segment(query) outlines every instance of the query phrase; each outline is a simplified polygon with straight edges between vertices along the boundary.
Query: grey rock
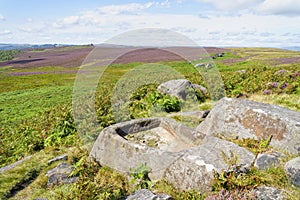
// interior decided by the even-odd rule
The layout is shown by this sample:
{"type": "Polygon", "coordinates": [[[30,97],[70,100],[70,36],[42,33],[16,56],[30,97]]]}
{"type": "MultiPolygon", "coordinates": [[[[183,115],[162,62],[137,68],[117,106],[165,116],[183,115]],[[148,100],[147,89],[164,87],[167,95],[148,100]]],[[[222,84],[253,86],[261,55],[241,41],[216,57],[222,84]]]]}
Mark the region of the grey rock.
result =
{"type": "Polygon", "coordinates": [[[171,200],[171,197],[169,195],[165,194],[157,194],[157,195],[153,193],[149,190],[145,189],[141,189],[136,191],[124,199],[125,200],[171,200]]]}
{"type": "Polygon", "coordinates": [[[208,69],[213,68],[215,66],[213,64],[209,63],[207,64],[206,64],[205,68],[208,69]]]}
{"type": "Polygon", "coordinates": [[[178,188],[183,190],[190,189],[195,189],[203,191],[208,191],[211,186],[211,182],[213,175],[213,170],[218,171],[229,168],[222,156],[223,152],[228,158],[231,152],[238,157],[239,165],[250,165],[253,161],[254,155],[246,149],[242,148],[231,142],[225,141],[212,136],[201,136],[193,130],[171,119],[165,118],[148,118],[134,120],[113,125],[104,129],[99,135],[89,155],[102,165],[110,167],[126,174],[130,173],[130,168],[136,168],[140,165],[146,163],[152,170],[148,177],[153,180],[158,180],[164,178],[178,188]],[[153,135],[158,135],[159,139],[156,146],[149,146],[147,142],[147,138],[153,139],[153,135]],[[137,137],[133,141],[131,137],[137,137]]]}
{"type": "Polygon", "coordinates": [[[194,65],[195,68],[200,67],[205,67],[205,63],[198,63],[194,65]]]}
{"type": "Polygon", "coordinates": [[[49,165],[50,164],[57,161],[63,160],[67,160],[68,158],[67,154],[63,154],[63,155],[58,156],[52,159],[48,160],[49,165]]]}
{"type": "Polygon", "coordinates": [[[162,93],[163,94],[168,94],[172,96],[179,97],[177,98],[183,99],[185,100],[188,93],[187,89],[191,88],[191,82],[185,79],[176,79],[178,80],[174,80],[168,81],[163,83],[158,86],[158,92],[162,93]]]}
{"type": "Polygon", "coordinates": [[[191,87],[195,90],[201,91],[203,94],[207,94],[207,89],[204,87],[200,85],[196,84],[192,84],[191,87]]]}
{"type": "Polygon", "coordinates": [[[32,155],[28,156],[16,162],[1,168],[0,169],[0,173],[2,173],[9,170],[14,168],[18,165],[25,161],[30,159],[32,156],[30,156],[32,155]]]}
{"type": "Polygon", "coordinates": [[[208,113],[209,115],[209,110],[204,110],[206,111],[193,111],[181,112],[169,114],[168,113],[167,117],[181,116],[194,117],[199,119],[203,119],[203,118],[207,117],[208,113]]]}
{"type": "Polygon", "coordinates": [[[222,135],[231,138],[251,138],[260,139],[269,137],[272,134],[271,146],[284,150],[290,153],[300,153],[300,112],[292,111],[278,106],[242,99],[223,98],[216,104],[207,117],[196,129],[201,135],[222,135]]]}
{"type": "Polygon", "coordinates": [[[162,178],[166,168],[178,158],[183,155],[186,150],[196,145],[192,144],[195,140],[195,131],[179,123],[172,119],[166,118],[148,118],[144,119],[140,119],[119,123],[103,129],[99,135],[89,155],[102,165],[110,167],[126,174],[130,173],[130,168],[135,168],[144,163],[152,169],[149,177],[156,180],[162,178]],[[147,145],[148,141],[155,142],[155,147],[147,145]],[[138,138],[135,140],[129,140],[133,137],[138,138]]]}
{"type": "Polygon", "coordinates": [[[64,162],[63,162],[53,169],[49,170],[46,174],[47,177],[48,175],[48,181],[47,185],[49,186],[54,185],[64,184],[68,184],[77,182],[78,178],[79,177],[69,177],[70,173],[73,171],[73,167],[68,164],[64,162]]]}
{"type": "Polygon", "coordinates": [[[284,169],[286,174],[290,180],[292,184],[298,187],[300,187],[300,157],[297,157],[289,161],[285,164],[284,169]]]}
{"type": "Polygon", "coordinates": [[[237,73],[244,74],[246,73],[246,70],[240,70],[236,71],[237,73]]]}
{"type": "Polygon", "coordinates": [[[269,168],[273,166],[278,166],[280,164],[280,160],[279,160],[278,156],[272,154],[268,154],[264,153],[262,154],[258,154],[257,158],[254,164],[254,166],[261,170],[264,170],[269,168]]]}
{"type": "Polygon", "coordinates": [[[287,199],[283,193],[284,192],[276,188],[265,186],[264,186],[254,189],[254,194],[255,194],[257,199],[260,200],[283,200],[287,199]]]}
{"type": "Polygon", "coordinates": [[[207,135],[199,146],[191,149],[179,158],[168,167],[164,175],[164,177],[167,181],[171,183],[177,188],[183,190],[196,189],[202,192],[206,192],[211,190],[211,184],[213,177],[213,171],[220,172],[221,170],[225,170],[229,168],[222,156],[223,152],[229,159],[231,152],[238,157],[238,165],[250,165],[254,158],[253,154],[245,149],[240,147],[234,143],[219,139],[215,137],[208,136],[207,135]]]}
{"type": "Polygon", "coordinates": [[[226,54],[224,53],[218,53],[217,55],[218,57],[222,57],[226,54]]]}

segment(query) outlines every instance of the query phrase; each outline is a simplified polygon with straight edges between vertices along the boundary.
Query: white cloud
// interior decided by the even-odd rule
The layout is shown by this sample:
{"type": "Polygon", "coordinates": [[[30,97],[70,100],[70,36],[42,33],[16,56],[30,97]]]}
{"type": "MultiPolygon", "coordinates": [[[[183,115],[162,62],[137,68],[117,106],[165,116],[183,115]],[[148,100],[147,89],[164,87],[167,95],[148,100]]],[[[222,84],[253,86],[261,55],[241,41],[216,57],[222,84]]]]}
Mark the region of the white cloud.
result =
{"type": "Polygon", "coordinates": [[[33,19],[31,18],[27,18],[27,22],[29,23],[33,22],[33,19]]]}
{"type": "Polygon", "coordinates": [[[147,9],[151,7],[156,3],[153,2],[149,2],[144,4],[137,3],[133,3],[121,5],[114,5],[104,6],[97,9],[101,14],[110,15],[127,14],[131,13],[135,13],[142,10],[147,9]]]}
{"type": "Polygon", "coordinates": [[[5,17],[4,16],[0,14],[0,21],[5,21],[5,17]]]}
{"type": "Polygon", "coordinates": [[[262,13],[269,14],[281,15],[294,16],[300,15],[300,1],[298,0],[265,0],[263,3],[258,6],[257,10],[262,13]]]}
{"type": "Polygon", "coordinates": [[[0,35],[5,36],[3,35],[8,35],[12,34],[12,32],[8,30],[5,30],[1,31],[0,29],[0,35]]]}
{"type": "Polygon", "coordinates": [[[197,0],[197,1],[206,3],[210,3],[211,4],[216,8],[220,10],[229,11],[237,10],[237,11],[241,9],[246,9],[253,6],[258,4],[259,3],[263,1],[264,0],[197,0]]]}
{"type": "Polygon", "coordinates": [[[69,16],[61,20],[59,20],[53,23],[53,27],[58,28],[64,28],[66,26],[71,25],[75,25],[79,23],[80,17],[78,16],[69,16]]]}
{"type": "Polygon", "coordinates": [[[18,29],[22,32],[30,33],[33,32],[33,29],[28,27],[22,27],[18,29]]]}

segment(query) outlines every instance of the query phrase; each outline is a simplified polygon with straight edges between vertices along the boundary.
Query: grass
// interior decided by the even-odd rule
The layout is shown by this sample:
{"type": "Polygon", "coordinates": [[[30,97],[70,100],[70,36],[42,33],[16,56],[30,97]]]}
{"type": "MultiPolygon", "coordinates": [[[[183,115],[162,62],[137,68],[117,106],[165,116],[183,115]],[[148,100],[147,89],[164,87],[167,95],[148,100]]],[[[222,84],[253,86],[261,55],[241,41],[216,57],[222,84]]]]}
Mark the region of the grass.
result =
{"type": "Polygon", "coordinates": [[[48,166],[47,160],[48,160],[62,153],[62,151],[49,150],[47,151],[40,151],[39,153],[35,154],[29,159],[18,165],[14,168],[9,170],[2,173],[0,173],[0,199],[4,199],[6,198],[13,197],[17,191],[22,189],[23,185],[28,185],[37,178],[41,172],[46,170],[49,169],[54,165],[48,166]]]}
{"type": "Polygon", "coordinates": [[[72,96],[72,86],[71,85],[67,86],[60,86],[42,87],[34,89],[20,90],[13,91],[9,92],[2,92],[0,98],[0,124],[19,123],[24,120],[29,119],[35,116],[39,113],[42,113],[51,108],[59,106],[63,104],[70,103],[72,96]]]}
{"type": "Polygon", "coordinates": [[[260,102],[268,103],[269,104],[278,105],[289,109],[292,110],[300,112],[300,101],[299,94],[274,94],[268,95],[254,94],[250,96],[249,99],[260,102]]]}
{"type": "MultiPolygon", "coordinates": [[[[76,133],[76,129],[71,113],[71,105],[73,85],[76,74],[54,74],[58,71],[75,70],[79,67],[68,69],[57,66],[50,66],[27,69],[18,69],[10,66],[0,67],[0,146],[0,166],[4,166],[28,155],[33,155],[31,159],[21,164],[17,167],[0,175],[0,198],[12,196],[12,191],[19,190],[18,186],[24,183],[27,187],[15,193],[13,199],[31,199],[40,197],[51,199],[117,199],[134,191],[134,187],[124,176],[109,168],[101,167],[93,162],[87,162],[87,152],[74,148],[82,145],[76,133]],[[46,171],[56,164],[48,165],[46,161],[54,156],[69,150],[69,163],[76,167],[75,174],[79,176],[79,182],[75,184],[55,186],[51,188],[46,187],[47,180],[44,175],[46,171]],[[41,71],[49,73],[23,76],[11,76],[10,73],[33,72],[41,71]]],[[[299,52],[288,51],[268,48],[233,48],[231,52],[225,53],[224,57],[216,59],[216,64],[223,79],[227,97],[247,97],[252,100],[278,105],[300,112],[300,92],[299,64],[273,65],[269,60],[273,58],[299,56],[299,52]],[[222,60],[244,58],[244,61],[231,64],[223,64],[222,60]],[[277,82],[277,87],[270,86],[269,82],[277,82]],[[285,74],[277,74],[278,70],[286,70],[285,74]],[[284,89],[279,88],[285,83],[289,84],[284,89]],[[245,73],[236,72],[239,70],[246,70],[245,73]],[[264,94],[265,90],[269,90],[269,95],[264,94]]],[[[100,130],[116,122],[116,117],[112,110],[111,103],[112,92],[122,76],[134,77],[136,81],[140,78],[147,77],[143,73],[147,72],[143,63],[131,63],[127,64],[116,64],[108,67],[99,82],[95,98],[96,112],[100,130]],[[140,73],[139,78],[135,75],[140,73]]],[[[299,189],[291,187],[284,174],[282,165],[286,161],[282,161],[281,166],[263,171],[253,169],[249,174],[244,176],[245,180],[245,188],[261,184],[273,186],[288,191],[290,200],[300,195],[299,189]]],[[[131,106],[131,117],[135,118],[147,115],[147,110],[139,108],[146,102],[150,108],[154,101],[166,106],[174,106],[178,101],[170,102],[170,97],[162,96],[153,101],[153,84],[143,87],[138,87],[133,93],[130,103],[136,103],[137,107],[131,106]]],[[[177,76],[175,70],[193,83],[205,85],[204,79],[194,67],[186,62],[177,61],[175,62],[163,62],[151,67],[157,67],[157,71],[165,70],[164,76],[170,79],[177,76]]],[[[162,179],[150,188],[153,192],[164,192],[176,199],[203,199],[211,194],[202,194],[196,191],[179,191],[162,179]]],[[[210,110],[215,103],[206,98],[206,102],[192,105],[192,109],[203,110],[210,110]]],[[[194,127],[201,121],[187,117],[174,118],[189,126],[194,127]]],[[[219,185],[215,192],[221,192],[225,188],[219,185]]],[[[64,49],[52,49],[48,51],[60,51],[64,49]]],[[[236,188],[231,188],[230,192],[234,194],[236,188]]],[[[238,179],[233,179],[233,184],[238,183],[238,179]]],[[[246,144],[245,140],[240,145],[246,144]]]]}

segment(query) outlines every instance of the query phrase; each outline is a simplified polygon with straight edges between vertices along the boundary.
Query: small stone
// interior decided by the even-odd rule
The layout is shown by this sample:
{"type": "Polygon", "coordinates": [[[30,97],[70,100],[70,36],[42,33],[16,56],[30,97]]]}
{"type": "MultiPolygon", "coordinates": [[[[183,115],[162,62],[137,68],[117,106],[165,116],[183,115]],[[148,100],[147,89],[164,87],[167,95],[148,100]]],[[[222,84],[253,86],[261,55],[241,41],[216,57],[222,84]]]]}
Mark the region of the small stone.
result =
{"type": "Polygon", "coordinates": [[[169,195],[165,194],[160,194],[156,195],[149,190],[145,189],[141,189],[139,190],[138,190],[133,193],[124,199],[122,200],[169,200],[172,198],[169,195]]]}
{"type": "Polygon", "coordinates": [[[237,73],[244,74],[246,73],[246,70],[240,70],[236,71],[237,73]]]}
{"type": "Polygon", "coordinates": [[[284,169],[286,174],[290,180],[292,184],[298,187],[300,187],[300,157],[297,157],[289,161],[285,164],[284,169]]]}
{"type": "Polygon", "coordinates": [[[49,160],[48,163],[50,164],[57,161],[62,160],[67,160],[68,157],[67,154],[62,154],[64,155],[61,155],[49,160]]]}
{"type": "Polygon", "coordinates": [[[259,154],[255,162],[254,166],[261,170],[264,170],[269,168],[273,166],[278,166],[280,162],[278,158],[274,155],[268,154],[259,154]]]}
{"type": "Polygon", "coordinates": [[[45,175],[49,177],[47,185],[49,186],[54,185],[64,184],[68,184],[77,182],[78,178],[79,177],[69,177],[69,176],[73,170],[73,167],[68,164],[64,162],[63,162],[53,169],[49,170],[45,175]]]}
{"type": "Polygon", "coordinates": [[[282,194],[284,193],[280,190],[276,188],[264,186],[257,188],[254,191],[255,195],[256,193],[256,198],[259,200],[284,200],[287,198],[282,194]]]}

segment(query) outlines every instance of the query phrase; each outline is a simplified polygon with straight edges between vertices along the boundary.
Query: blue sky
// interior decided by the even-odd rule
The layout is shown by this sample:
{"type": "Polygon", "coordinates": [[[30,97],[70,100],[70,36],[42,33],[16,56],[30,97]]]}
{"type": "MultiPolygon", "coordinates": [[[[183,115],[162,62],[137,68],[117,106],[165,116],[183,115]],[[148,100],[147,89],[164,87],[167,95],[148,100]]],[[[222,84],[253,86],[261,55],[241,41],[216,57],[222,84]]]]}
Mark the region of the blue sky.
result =
{"type": "Polygon", "coordinates": [[[140,1],[128,0],[119,1],[115,0],[108,1],[92,0],[28,0],[24,1],[18,0],[0,0],[0,43],[29,43],[33,44],[50,43],[77,44],[102,43],[114,36],[131,30],[147,28],[161,28],[173,30],[190,38],[200,45],[207,46],[265,46],[269,47],[300,46],[300,0],[294,0],[205,0],[144,0],[140,1]]]}

